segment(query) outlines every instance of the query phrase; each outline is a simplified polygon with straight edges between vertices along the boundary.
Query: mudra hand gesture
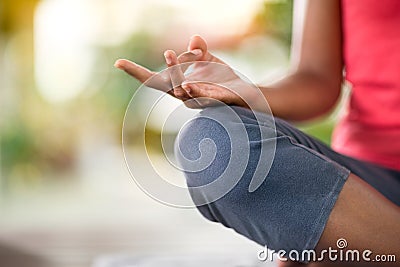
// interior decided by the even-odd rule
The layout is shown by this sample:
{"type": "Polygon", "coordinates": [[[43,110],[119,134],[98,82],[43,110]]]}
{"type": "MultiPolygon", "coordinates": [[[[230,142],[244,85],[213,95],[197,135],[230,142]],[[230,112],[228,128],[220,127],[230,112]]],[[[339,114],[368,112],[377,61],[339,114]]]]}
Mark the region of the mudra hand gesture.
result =
{"type": "Polygon", "coordinates": [[[169,50],[165,51],[164,55],[168,70],[158,75],[154,72],[129,60],[123,59],[116,60],[115,67],[123,70],[136,79],[147,86],[167,93],[183,101],[190,108],[201,108],[220,104],[235,105],[244,107],[248,107],[248,100],[254,98],[254,87],[240,78],[227,64],[218,58],[211,54],[208,50],[206,41],[202,37],[195,35],[190,40],[187,51],[177,56],[174,50],[169,50]],[[193,71],[185,75],[186,69],[193,64],[193,71]]]}

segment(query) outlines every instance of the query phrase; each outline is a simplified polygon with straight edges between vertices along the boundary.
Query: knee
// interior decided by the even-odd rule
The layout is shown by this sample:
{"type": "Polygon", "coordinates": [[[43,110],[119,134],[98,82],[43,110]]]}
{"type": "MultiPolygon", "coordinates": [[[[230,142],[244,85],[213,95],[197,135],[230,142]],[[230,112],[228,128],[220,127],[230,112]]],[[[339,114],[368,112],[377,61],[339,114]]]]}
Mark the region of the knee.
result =
{"type": "Polygon", "coordinates": [[[208,185],[220,177],[227,165],[229,161],[231,146],[227,132],[217,121],[207,117],[198,116],[186,124],[180,131],[175,142],[175,156],[179,166],[184,173],[189,192],[194,203],[201,214],[207,219],[215,222],[219,220],[213,214],[212,209],[207,200],[212,197],[204,190],[198,189],[208,185]]]}
{"type": "Polygon", "coordinates": [[[207,117],[198,116],[190,121],[182,128],[177,137],[175,144],[175,155],[180,166],[185,175],[189,187],[201,186],[211,182],[220,175],[219,170],[224,169],[229,158],[231,146],[230,148],[229,136],[223,126],[220,125],[217,121],[207,117]]]}
{"type": "MultiPolygon", "coordinates": [[[[203,215],[210,220],[222,222],[224,216],[218,216],[221,209],[227,210],[234,209],[239,202],[248,200],[250,182],[254,180],[256,169],[265,168],[272,159],[262,159],[261,151],[263,147],[268,149],[267,140],[262,140],[262,136],[266,136],[265,131],[270,136],[273,132],[274,128],[259,125],[251,111],[239,108],[233,108],[233,116],[225,116],[222,112],[230,112],[217,108],[211,108],[206,110],[185,125],[180,131],[175,144],[175,154],[178,162],[185,175],[186,181],[193,200],[203,215]],[[259,160],[264,160],[262,166],[258,166],[259,160]],[[265,135],[260,135],[263,130],[265,135]]],[[[257,176],[263,182],[264,176],[257,176]]],[[[263,153],[269,156],[273,153],[263,153]]],[[[267,117],[263,122],[268,123],[267,117]]]]}

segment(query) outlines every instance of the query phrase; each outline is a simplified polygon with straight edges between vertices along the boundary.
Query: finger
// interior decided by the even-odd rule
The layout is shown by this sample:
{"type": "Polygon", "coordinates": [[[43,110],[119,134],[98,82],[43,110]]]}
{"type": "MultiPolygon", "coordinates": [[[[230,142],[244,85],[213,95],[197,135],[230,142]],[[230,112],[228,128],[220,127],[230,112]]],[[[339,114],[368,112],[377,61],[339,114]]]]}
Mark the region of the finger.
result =
{"type": "Polygon", "coordinates": [[[210,53],[208,51],[208,46],[206,40],[199,35],[196,35],[192,36],[189,42],[188,49],[188,51],[191,51],[196,49],[200,49],[202,52],[202,57],[198,60],[201,61],[212,61],[225,64],[224,63],[223,61],[217,58],[210,53]]]}
{"type": "Polygon", "coordinates": [[[208,83],[196,82],[184,82],[182,85],[182,87],[190,97],[194,98],[209,97],[210,86],[208,83]]]}
{"type": "Polygon", "coordinates": [[[178,65],[178,60],[176,54],[173,50],[167,50],[164,54],[168,68],[169,68],[169,72],[172,84],[174,88],[180,86],[185,79],[185,77],[183,73],[178,65]]]}
{"type": "Polygon", "coordinates": [[[203,53],[201,49],[194,49],[194,50],[182,53],[182,54],[178,56],[178,62],[183,65],[181,65],[181,69],[183,73],[184,73],[191,64],[184,64],[187,63],[198,61],[202,59],[203,53]]]}
{"type": "Polygon", "coordinates": [[[230,105],[230,99],[222,93],[228,89],[220,85],[210,83],[202,82],[186,82],[182,84],[182,87],[192,99],[196,101],[201,107],[212,106],[223,105],[224,103],[230,105]]]}
{"type": "Polygon", "coordinates": [[[203,53],[201,49],[195,49],[187,52],[185,52],[178,56],[178,59],[179,63],[184,63],[196,61],[202,58],[203,53]]]}
{"type": "Polygon", "coordinates": [[[159,75],[155,75],[155,73],[151,71],[146,68],[135,63],[125,59],[118,59],[113,66],[124,71],[145,85],[152,88],[171,94],[172,90],[172,87],[169,76],[169,74],[167,79],[163,74],[159,75]]]}
{"type": "Polygon", "coordinates": [[[207,53],[208,49],[206,41],[199,35],[196,35],[192,36],[189,42],[188,49],[190,51],[197,49],[201,49],[204,55],[207,53]]]}
{"type": "Polygon", "coordinates": [[[181,85],[182,83],[185,79],[185,77],[179,65],[177,64],[179,63],[176,54],[173,50],[167,50],[164,54],[168,68],[168,72],[170,76],[171,81],[173,88],[173,93],[175,97],[181,100],[186,100],[190,98],[190,96],[182,89],[181,85]]]}
{"type": "Polygon", "coordinates": [[[202,108],[201,104],[199,102],[195,97],[195,96],[191,94],[192,92],[197,95],[198,94],[200,94],[200,91],[197,86],[195,89],[195,85],[189,84],[188,82],[184,82],[181,87],[185,92],[188,97],[187,99],[183,100],[185,105],[189,108],[196,109],[202,108]]]}
{"type": "Polygon", "coordinates": [[[218,100],[211,98],[213,97],[209,94],[210,92],[210,85],[206,83],[184,83],[182,86],[187,93],[191,98],[190,101],[186,101],[185,105],[190,108],[195,108],[195,109],[208,107],[209,106],[215,106],[217,101],[218,100]]]}
{"type": "Polygon", "coordinates": [[[189,100],[185,100],[184,103],[185,106],[191,109],[200,109],[204,107],[195,99],[187,99],[189,100]]]}
{"type": "Polygon", "coordinates": [[[189,99],[185,101],[184,102],[185,106],[192,109],[200,109],[208,107],[224,105],[220,102],[213,99],[209,99],[203,98],[198,99],[192,98],[194,99],[189,99]]]}
{"type": "Polygon", "coordinates": [[[136,79],[143,83],[147,80],[154,75],[154,73],[146,68],[126,59],[120,59],[116,61],[114,65],[115,67],[124,71],[136,79]]]}

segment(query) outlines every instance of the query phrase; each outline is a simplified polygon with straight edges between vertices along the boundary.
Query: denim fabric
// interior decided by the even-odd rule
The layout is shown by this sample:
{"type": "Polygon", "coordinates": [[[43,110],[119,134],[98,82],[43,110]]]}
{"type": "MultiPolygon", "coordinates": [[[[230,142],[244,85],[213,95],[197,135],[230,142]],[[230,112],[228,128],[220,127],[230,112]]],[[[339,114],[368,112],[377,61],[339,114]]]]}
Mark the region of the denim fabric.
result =
{"type": "MultiPolygon", "coordinates": [[[[277,118],[273,121],[269,115],[263,115],[265,120],[257,122],[253,113],[247,109],[231,107],[241,119],[242,125],[236,122],[223,122],[229,124],[229,131],[234,131],[236,127],[244,127],[248,136],[242,136],[250,148],[249,158],[242,176],[234,188],[218,200],[197,207],[201,214],[211,221],[219,222],[263,246],[276,250],[282,249],[286,251],[295,250],[300,251],[314,249],[320,238],[332,209],[343,186],[351,171],[362,178],[399,206],[400,173],[383,168],[338,154],[317,140],[305,134],[288,123],[277,118]],[[261,185],[252,193],[248,189],[260,157],[261,149],[272,149],[266,153],[275,155],[270,169],[261,185]],[[273,140],[277,146],[261,146],[273,140]],[[269,136],[265,140],[260,137],[269,136]]],[[[189,190],[195,203],[199,199],[207,198],[208,192],[194,192],[191,188],[207,184],[217,179],[228,167],[241,174],[240,167],[230,163],[232,148],[232,136],[225,127],[209,116],[219,112],[219,106],[203,110],[198,117],[187,124],[178,137],[177,144],[182,154],[176,157],[185,170],[185,161],[182,157],[195,161],[208,149],[215,151],[215,156],[208,166],[197,171],[187,171],[185,174],[189,190]],[[209,139],[213,142],[203,142],[209,139]],[[201,198],[195,194],[202,194],[201,198]]]]}

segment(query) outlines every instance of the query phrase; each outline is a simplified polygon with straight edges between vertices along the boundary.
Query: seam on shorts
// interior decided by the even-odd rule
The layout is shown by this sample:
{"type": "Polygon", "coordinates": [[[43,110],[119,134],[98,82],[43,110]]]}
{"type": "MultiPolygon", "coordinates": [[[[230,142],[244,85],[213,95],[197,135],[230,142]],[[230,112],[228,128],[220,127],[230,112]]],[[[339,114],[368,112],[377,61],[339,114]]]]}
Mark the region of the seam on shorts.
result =
{"type": "MultiPolygon", "coordinates": [[[[345,169],[341,169],[338,173],[337,181],[327,197],[322,209],[314,224],[311,235],[307,242],[303,248],[303,250],[315,249],[317,244],[320,239],[329,217],[340,193],[346,181],[350,174],[350,171],[345,169]]],[[[307,260],[303,262],[308,262],[307,260]]]]}
{"type": "Polygon", "coordinates": [[[281,137],[283,137],[288,138],[289,142],[295,146],[296,146],[305,150],[309,153],[327,162],[331,163],[337,167],[339,169],[349,172],[349,169],[335,161],[320,153],[306,146],[301,144],[294,140],[291,136],[285,135],[281,137]]]}
{"type": "MultiPolygon", "coordinates": [[[[351,172],[350,170],[336,162],[321,154],[303,145],[292,141],[296,141],[294,139],[287,135],[282,136],[288,138],[290,143],[295,146],[300,148],[315,156],[324,161],[334,165],[337,171],[337,179],[335,184],[332,189],[328,195],[318,216],[314,223],[314,227],[312,229],[312,233],[310,237],[307,242],[302,249],[303,250],[315,249],[316,246],[325,228],[327,221],[340,193],[343,186],[349,176],[351,172]],[[325,221],[322,220],[326,217],[325,221]]],[[[307,263],[308,261],[301,261],[307,263]]]]}

